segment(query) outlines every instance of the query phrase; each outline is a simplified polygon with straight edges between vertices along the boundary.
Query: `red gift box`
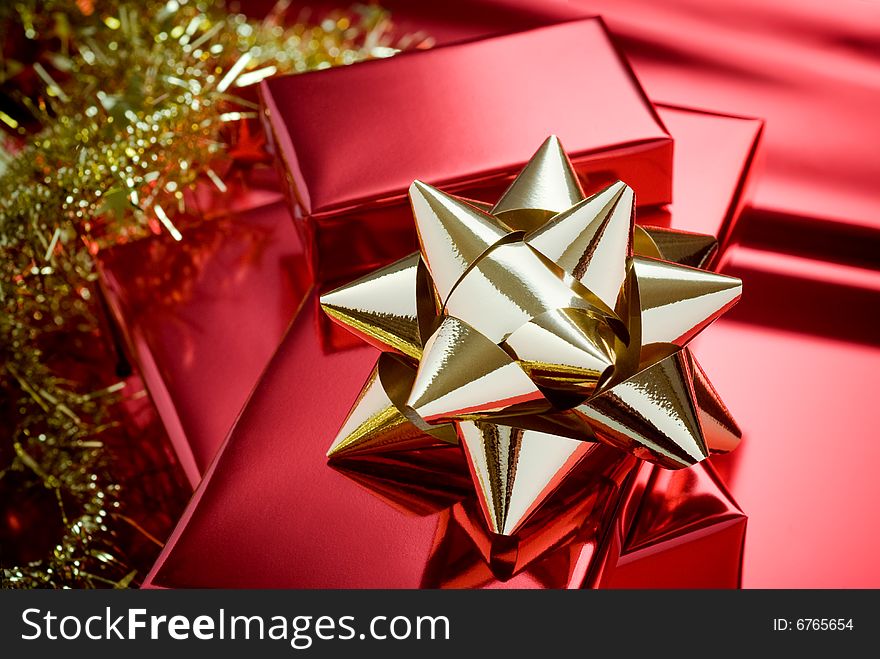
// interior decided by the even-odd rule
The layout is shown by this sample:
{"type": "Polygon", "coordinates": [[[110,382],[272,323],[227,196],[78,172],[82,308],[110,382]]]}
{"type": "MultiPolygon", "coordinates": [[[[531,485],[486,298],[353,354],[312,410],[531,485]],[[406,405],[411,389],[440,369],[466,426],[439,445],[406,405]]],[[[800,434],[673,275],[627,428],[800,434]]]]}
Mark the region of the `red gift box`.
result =
{"type": "Polygon", "coordinates": [[[549,133],[559,136],[588,191],[618,178],[632,185],[642,206],[659,206],[672,200],[672,139],[598,18],[567,22],[517,33],[476,40],[325,71],[275,78],[261,84],[263,114],[296,223],[311,250],[310,261],[318,281],[342,278],[394,260],[416,249],[415,236],[405,190],[418,178],[461,196],[495,201],[549,133]]]}
{"type": "MultiPolygon", "coordinates": [[[[600,481],[613,484],[599,507],[597,499],[560,492],[553,496],[567,505],[545,507],[564,514],[532,525],[516,547],[493,547],[475,512],[465,467],[456,448],[353,460],[331,469],[323,459],[328,443],[376,358],[375,350],[358,342],[351,350],[337,350],[322,332],[315,300],[310,300],[299,315],[243,411],[229,439],[148,580],[153,587],[190,586],[342,586],[537,585],[560,587],[588,585],[649,586],[660,581],[650,576],[663,566],[671,583],[688,573],[687,585],[737,586],[745,519],[707,466],[678,474],[676,484],[642,475],[638,491],[628,468],[600,481]],[[634,512],[615,518],[612,513],[625,504],[634,512]],[[265,529],[265,519],[279,520],[265,529]],[[664,500],[665,490],[678,494],[664,500]]],[[[682,167],[702,176],[680,184],[682,217],[688,222],[706,222],[705,211],[715,208],[714,226],[688,226],[712,230],[735,218],[762,123],[665,107],[660,111],[688,135],[677,155],[699,161],[707,142],[739,165],[708,158],[704,167],[682,167]]]]}
{"type": "MultiPolygon", "coordinates": [[[[126,352],[142,374],[193,488],[215,454],[294,315],[310,283],[303,247],[279,194],[258,189],[234,198],[241,211],[186,230],[181,243],[164,234],[100,252],[99,259],[100,280],[107,302],[126,341],[126,352]]],[[[659,107],[657,112],[673,132],[676,145],[674,167],[679,174],[672,185],[676,201],[672,206],[640,212],[639,221],[728,237],[734,227],[745,197],[762,125],[758,120],[723,116],[681,108],[659,107]]],[[[352,335],[338,330],[334,335],[348,343],[352,335]]],[[[220,212],[208,206],[203,209],[206,214],[220,212]]]]}

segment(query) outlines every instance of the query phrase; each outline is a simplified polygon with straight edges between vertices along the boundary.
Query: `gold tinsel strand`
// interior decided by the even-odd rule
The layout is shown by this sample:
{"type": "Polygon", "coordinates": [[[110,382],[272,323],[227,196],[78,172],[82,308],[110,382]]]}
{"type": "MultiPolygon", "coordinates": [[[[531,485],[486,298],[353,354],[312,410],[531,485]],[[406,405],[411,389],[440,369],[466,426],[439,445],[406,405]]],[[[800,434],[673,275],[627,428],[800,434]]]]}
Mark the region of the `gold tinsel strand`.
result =
{"type": "MultiPolygon", "coordinates": [[[[44,54],[32,66],[39,93],[21,92],[16,108],[27,108],[39,127],[24,129],[29,122],[0,107],[0,125],[8,132],[0,150],[0,307],[0,410],[6,426],[0,431],[0,480],[16,474],[17,493],[40,487],[55,497],[63,532],[50,556],[27,565],[1,566],[4,587],[127,587],[136,577],[113,532],[126,518],[124,483],[118,483],[105,449],[107,434],[120,431],[117,409],[126,392],[111,370],[80,364],[74,378],[57,364],[74,357],[78,347],[102,340],[94,257],[101,247],[165,230],[180,240],[179,218],[184,217],[186,190],[202,179],[226,188],[217,166],[226,152],[233,126],[255,116],[256,105],[238,94],[270,75],[314,70],[394,54],[387,13],[374,6],[333,13],[312,25],[304,14],[293,23],[284,23],[280,5],[262,22],[227,12],[223,4],[211,1],[117,2],[29,0],[3,4],[0,21],[18,26],[25,40],[40,44],[44,54]]],[[[6,58],[0,64],[0,83],[10,86],[25,66],[6,58]]],[[[423,39],[409,37],[410,45],[427,45],[423,39]]]]}

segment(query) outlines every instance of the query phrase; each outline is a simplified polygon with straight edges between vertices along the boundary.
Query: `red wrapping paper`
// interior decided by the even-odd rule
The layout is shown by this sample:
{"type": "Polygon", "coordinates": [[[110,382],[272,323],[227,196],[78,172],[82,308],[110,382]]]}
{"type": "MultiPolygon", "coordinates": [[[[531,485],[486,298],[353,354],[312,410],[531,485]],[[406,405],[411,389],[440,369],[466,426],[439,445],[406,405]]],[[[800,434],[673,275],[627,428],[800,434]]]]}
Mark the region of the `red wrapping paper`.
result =
{"type": "Polygon", "coordinates": [[[415,236],[405,191],[416,177],[453,193],[476,199],[497,199],[537,145],[551,132],[561,139],[577,170],[592,189],[619,178],[632,185],[642,206],[660,205],[671,201],[672,139],[598,19],[585,19],[364,63],[357,66],[272,79],[260,84],[265,123],[274,147],[295,220],[312,249],[311,260],[317,279],[327,280],[350,275],[403,256],[415,248],[415,236]]]}
{"type": "Polygon", "coordinates": [[[625,484],[626,493],[603,508],[589,485],[577,479],[547,502],[547,507],[523,532],[516,541],[488,536],[471,502],[459,503],[440,513],[434,543],[420,586],[432,588],[571,588],[590,587],[613,588],[733,588],[740,584],[743,544],[747,518],[736,505],[712,469],[705,465],[678,472],[644,466],[627,472],[631,482],[625,484]]]}

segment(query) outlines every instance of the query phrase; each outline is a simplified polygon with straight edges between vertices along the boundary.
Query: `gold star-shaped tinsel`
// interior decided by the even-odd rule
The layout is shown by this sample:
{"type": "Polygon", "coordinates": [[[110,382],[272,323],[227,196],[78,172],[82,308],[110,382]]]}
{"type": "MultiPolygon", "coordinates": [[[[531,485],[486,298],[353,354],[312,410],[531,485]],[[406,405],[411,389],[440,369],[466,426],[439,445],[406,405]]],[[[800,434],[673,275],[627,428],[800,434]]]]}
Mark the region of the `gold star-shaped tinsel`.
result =
{"type": "Polygon", "coordinates": [[[634,191],[619,181],[586,198],[559,140],[547,139],[494,207],[463,200],[416,180],[409,191],[420,242],[420,251],[321,297],[324,312],[383,352],[329,451],[329,457],[461,443],[490,529],[499,534],[513,534],[581,459],[601,441],[668,468],[682,468],[737,446],[740,431],[685,344],[737,301],[741,294],[741,280],[701,269],[717,248],[715,237],[634,224],[634,191]]]}

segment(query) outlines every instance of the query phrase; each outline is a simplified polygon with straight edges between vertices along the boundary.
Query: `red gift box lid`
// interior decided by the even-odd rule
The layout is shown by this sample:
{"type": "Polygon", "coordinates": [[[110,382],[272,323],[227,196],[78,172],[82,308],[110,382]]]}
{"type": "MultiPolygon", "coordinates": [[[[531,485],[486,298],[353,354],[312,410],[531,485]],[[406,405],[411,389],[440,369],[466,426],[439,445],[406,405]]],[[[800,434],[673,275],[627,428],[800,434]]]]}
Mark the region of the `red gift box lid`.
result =
{"type": "Polygon", "coordinates": [[[663,151],[663,156],[645,163],[643,181],[629,181],[639,194],[642,206],[671,201],[671,138],[626,62],[614,46],[601,19],[590,18],[422,51],[404,53],[387,60],[376,60],[347,67],[275,78],[262,83],[261,94],[278,153],[294,183],[298,203],[307,215],[336,212],[362,203],[403,195],[415,178],[454,189],[456,183],[515,173],[549,134],[557,134],[573,161],[609,150],[641,152],[663,151]]]}

